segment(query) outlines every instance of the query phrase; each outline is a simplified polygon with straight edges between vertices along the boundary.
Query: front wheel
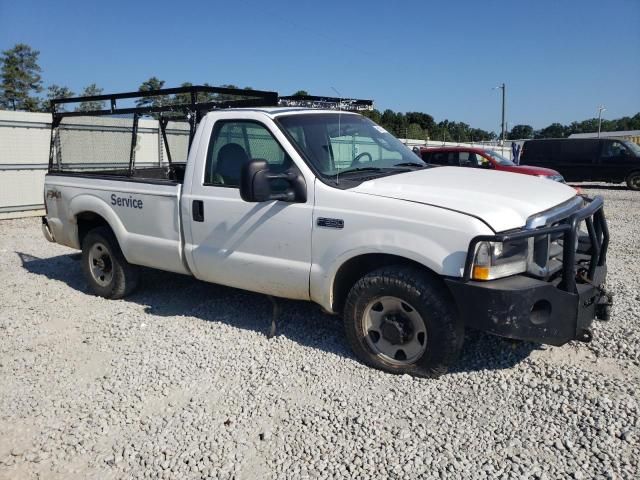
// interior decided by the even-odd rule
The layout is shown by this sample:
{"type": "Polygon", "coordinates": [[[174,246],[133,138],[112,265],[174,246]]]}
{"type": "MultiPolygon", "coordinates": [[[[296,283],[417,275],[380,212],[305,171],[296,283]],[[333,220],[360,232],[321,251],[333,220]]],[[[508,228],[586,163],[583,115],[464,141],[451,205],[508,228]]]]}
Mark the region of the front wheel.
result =
{"type": "Polygon", "coordinates": [[[82,243],[82,265],[84,273],[90,285],[97,295],[111,299],[118,299],[124,297],[134,290],[138,282],[138,269],[127,262],[112,231],[106,227],[99,227],[92,230],[87,234],[82,243]]]}
{"type": "Polygon", "coordinates": [[[401,266],[391,266],[376,270],[364,276],[353,287],[348,296],[344,312],[346,335],[356,355],[365,364],[391,373],[430,377],[436,377],[446,372],[448,366],[456,359],[461,348],[464,336],[464,329],[448,291],[439,279],[417,268],[401,266]]]}
{"type": "Polygon", "coordinates": [[[627,177],[626,181],[628,188],[632,190],[640,190],[640,172],[633,172],[627,177]]]}

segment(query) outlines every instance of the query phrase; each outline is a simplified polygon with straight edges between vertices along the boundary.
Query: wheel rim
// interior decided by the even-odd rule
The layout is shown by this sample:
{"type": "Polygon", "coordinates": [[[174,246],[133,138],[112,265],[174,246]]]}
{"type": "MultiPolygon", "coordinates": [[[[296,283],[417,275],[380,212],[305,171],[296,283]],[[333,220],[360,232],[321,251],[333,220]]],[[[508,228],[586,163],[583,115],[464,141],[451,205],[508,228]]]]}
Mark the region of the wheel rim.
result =
{"type": "Polygon", "coordinates": [[[102,243],[97,242],[92,246],[89,252],[89,262],[90,272],[95,282],[104,287],[109,285],[113,277],[113,264],[111,254],[107,247],[102,243]]]}
{"type": "Polygon", "coordinates": [[[630,181],[632,188],[635,188],[640,189],[640,175],[639,175],[631,178],[630,181]]]}
{"type": "Polygon", "coordinates": [[[384,296],[373,300],[365,307],[363,322],[364,335],[367,343],[372,350],[386,362],[396,365],[405,365],[412,364],[425,353],[427,342],[427,332],[424,320],[415,308],[405,301],[399,298],[391,296],[384,296]]]}

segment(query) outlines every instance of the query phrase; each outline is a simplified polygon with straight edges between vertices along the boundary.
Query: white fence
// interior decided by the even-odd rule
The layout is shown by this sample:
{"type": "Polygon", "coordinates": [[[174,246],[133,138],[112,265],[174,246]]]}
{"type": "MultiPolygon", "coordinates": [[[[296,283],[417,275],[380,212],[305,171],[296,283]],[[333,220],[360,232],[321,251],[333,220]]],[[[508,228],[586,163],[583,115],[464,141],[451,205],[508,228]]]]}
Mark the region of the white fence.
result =
{"type": "MultiPolygon", "coordinates": [[[[43,207],[43,182],[48,166],[51,114],[5,111],[0,110],[0,218],[6,218],[41,214],[43,207]]],[[[139,120],[136,154],[136,165],[162,164],[167,157],[157,120],[139,120]]],[[[188,133],[180,126],[169,125],[167,129],[173,159],[177,161],[186,161],[186,142],[181,138],[188,133]]],[[[482,144],[466,144],[447,142],[412,140],[402,140],[408,147],[421,146],[474,146],[499,150],[506,158],[511,158],[511,148],[482,144]]],[[[94,129],[103,132],[105,119],[91,119],[70,117],[65,127],[70,134],[75,130],[94,129]]],[[[70,152],[66,150],[67,154],[80,158],[84,152],[70,152]]],[[[111,125],[111,130],[118,131],[119,127],[111,125]]],[[[113,119],[116,123],[123,119],[113,119]]]]}
{"type": "MultiPolygon", "coordinates": [[[[51,115],[46,113],[0,111],[0,218],[7,218],[41,214],[43,207],[43,183],[48,164],[51,133],[51,115]]],[[[167,157],[157,120],[139,120],[136,150],[136,165],[161,165],[167,157]]],[[[128,166],[128,149],[130,145],[130,129],[116,124],[126,122],[126,119],[82,118],[71,117],[65,120],[65,135],[72,136],[83,130],[83,140],[92,143],[100,141],[87,134],[86,130],[94,130],[102,133],[108,130],[116,133],[125,131],[127,155],[126,163],[128,166]]],[[[171,121],[167,130],[172,153],[184,150],[185,154],[172,156],[175,161],[185,161],[187,144],[178,137],[188,137],[188,132],[181,126],[173,126],[171,121]],[[179,144],[175,144],[177,137],[179,144]]],[[[63,147],[65,151],[65,158],[71,158],[74,163],[78,163],[86,153],[63,147]]],[[[95,163],[96,158],[86,159],[86,164],[95,163]]],[[[101,145],[90,145],[99,150],[101,145]]]]}

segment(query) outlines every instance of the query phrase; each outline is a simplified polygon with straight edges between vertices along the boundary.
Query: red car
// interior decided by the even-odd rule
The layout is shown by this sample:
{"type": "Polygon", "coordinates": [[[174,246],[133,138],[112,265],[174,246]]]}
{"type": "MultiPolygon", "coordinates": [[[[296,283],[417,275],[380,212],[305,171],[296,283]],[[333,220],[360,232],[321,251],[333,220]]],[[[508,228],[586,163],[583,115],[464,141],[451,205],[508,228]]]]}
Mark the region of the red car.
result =
{"type": "Polygon", "coordinates": [[[426,163],[434,165],[455,166],[469,167],[491,169],[538,176],[557,181],[564,182],[564,178],[557,171],[546,168],[530,166],[518,165],[490,148],[486,149],[471,147],[420,147],[414,150],[426,163]]]}

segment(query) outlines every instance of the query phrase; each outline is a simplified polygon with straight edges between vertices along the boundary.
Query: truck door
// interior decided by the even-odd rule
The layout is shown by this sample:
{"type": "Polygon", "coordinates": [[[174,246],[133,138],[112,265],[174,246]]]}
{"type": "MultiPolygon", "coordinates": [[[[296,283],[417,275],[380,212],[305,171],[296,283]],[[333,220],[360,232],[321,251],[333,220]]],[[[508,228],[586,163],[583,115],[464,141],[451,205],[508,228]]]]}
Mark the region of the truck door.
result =
{"type": "MultiPolygon", "coordinates": [[[[265,125],[253,120],[217,120],[213,127],[206,155],[204,175],[196,173],[192,181],[191,190],[183,195],[184,224],[189,223],[189,228],[185,228],[185,251],[190,265],[196,277],[206,281],[287,298],[309,299],[309,278],[311,259],[311,243],[313,196],[309,195],[306,203],[293,203],[281,201],[270,201],[259,203],[249,203],[242,200],[239,191],[240,172],[244,163],[251,159],[266,159],[272,171],[281,172],[296,167],[289,155],[265,125]]],[[[273,183],[272,189],[286,188],[286,183],[273,183]]],[[[307,185],[310,194],[313,190],[312,185],[307,185]]]]}

